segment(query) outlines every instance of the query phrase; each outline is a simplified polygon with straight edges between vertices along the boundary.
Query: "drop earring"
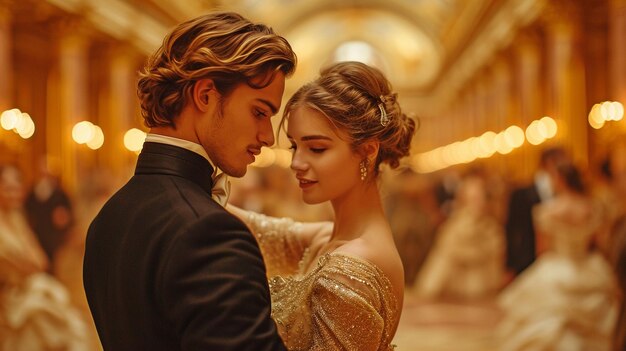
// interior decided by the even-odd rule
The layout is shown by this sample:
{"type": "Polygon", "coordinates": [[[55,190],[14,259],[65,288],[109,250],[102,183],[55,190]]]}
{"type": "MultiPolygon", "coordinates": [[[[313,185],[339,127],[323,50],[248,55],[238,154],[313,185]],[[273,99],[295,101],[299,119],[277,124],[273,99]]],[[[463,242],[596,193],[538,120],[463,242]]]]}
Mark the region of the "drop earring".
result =
{"type": "Polygon", "coordinates": [[[367,175],[367,159],[364,160],[360,162],[360,178],[363,182],[366,179],[367,175]]]}

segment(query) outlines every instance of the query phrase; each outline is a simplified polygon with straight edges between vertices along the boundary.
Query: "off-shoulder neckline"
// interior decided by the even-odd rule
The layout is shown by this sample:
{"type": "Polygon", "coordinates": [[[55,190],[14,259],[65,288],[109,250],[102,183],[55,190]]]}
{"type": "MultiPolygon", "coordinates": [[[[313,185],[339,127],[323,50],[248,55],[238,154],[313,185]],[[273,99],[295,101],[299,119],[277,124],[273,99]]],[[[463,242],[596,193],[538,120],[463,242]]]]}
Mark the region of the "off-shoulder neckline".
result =
{"type": "Polygon", "coordinates": [[[356,262],[364,264],[375,270],[389,285],[389,286],[393,288],[393,284],[388,276],[378,265],[371,261],[357,256],[348,254],[341,252],[331,251],[320,256],[317,260],[317,267],[306,274],[305,276],[313,273],[317,271],[323,267],[330,258],[332,256],[339,257],[343,257],[356,262]],[[326,260],[323,263],[322,260],[326,260]]]}

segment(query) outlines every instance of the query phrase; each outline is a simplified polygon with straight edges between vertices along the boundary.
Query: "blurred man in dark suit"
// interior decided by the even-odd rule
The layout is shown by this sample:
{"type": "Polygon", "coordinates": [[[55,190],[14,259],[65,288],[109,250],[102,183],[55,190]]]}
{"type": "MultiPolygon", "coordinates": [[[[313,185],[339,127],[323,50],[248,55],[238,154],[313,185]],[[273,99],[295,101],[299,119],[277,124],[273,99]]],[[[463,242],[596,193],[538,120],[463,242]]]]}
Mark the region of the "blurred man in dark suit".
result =
{"type": "Polygon", "coordinates": [[[569,156],[562,147],[550,147],[541,152],[539,168],[535,174],[533,183],[523,187],[515,189],[511,194],[508,209],[508,215],[506,223],[507,252],[507,269],[516,276],[533,263],[536,257],[536,235],[533,223],[532,209],[536,204],[547,200],[553,196],[553,190],[549,175],[555,172],[555,165],[569,156]]]}

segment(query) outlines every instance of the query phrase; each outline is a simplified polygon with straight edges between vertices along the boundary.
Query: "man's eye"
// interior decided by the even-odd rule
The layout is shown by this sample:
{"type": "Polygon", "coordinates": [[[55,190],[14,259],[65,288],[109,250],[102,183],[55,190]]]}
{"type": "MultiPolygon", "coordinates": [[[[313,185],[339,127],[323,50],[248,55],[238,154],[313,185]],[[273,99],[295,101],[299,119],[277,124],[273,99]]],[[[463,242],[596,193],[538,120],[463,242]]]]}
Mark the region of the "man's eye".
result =
{"type": "Polygon", "coordinates": [[[261,118],[267,117],[267,113],[263,112],[265,111],[259,110],[255,110],[254,113],[256,117],[261,118]]]}

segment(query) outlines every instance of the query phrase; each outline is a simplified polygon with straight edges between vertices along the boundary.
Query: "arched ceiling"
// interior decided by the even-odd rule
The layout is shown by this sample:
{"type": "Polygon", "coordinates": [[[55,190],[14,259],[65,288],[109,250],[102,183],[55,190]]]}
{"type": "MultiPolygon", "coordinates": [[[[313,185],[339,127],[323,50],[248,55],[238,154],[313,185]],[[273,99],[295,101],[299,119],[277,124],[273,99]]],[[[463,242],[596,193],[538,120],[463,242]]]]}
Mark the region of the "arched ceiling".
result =
{"type": "Polygon", "coordinates": [[[468,76],[485,61],[504,39],[498,34],[511,29],[529,13],[532,6],[542,0],[367,0],[106,0],[46,0],[50,4],[85,17],[99,29],[118,39],[128,41],[148,55],[158,47],[166,33],[176,24],[203,13],[218,9],[236,11],[253,20],[268,24],[290,41],[300,59],[297,73],[288,82],[286,94],[316,76],[320,68],[335,60],[362,60],[378,67],[385,72],[397,91],[409,100],[409,109],[416,111],[418,106],[444,105],[468,76]]]}
{"type": "Polygon", "coordinates": [[[442,51],[439,45],[409,22],[383,11],[368,9],[342,9],[310,16],[284,34],[292,45],[299,58],[299,68],[294,80],[309,80],[316,74],[320,67],[333,61],[358,60],[377,66],[393,79],[396,85],[407,87],[425,86],[435,78],[441,67],[442,51]]]}
{"type": "Polygon", "coordinates": [[[103,30],[119,38],[131,38],[140,49],[148,54],[157,47],[168,30],[176,24],[205,12],[216,9],[236,11],[253,20],[268,24],[290,41],[299,57],[299,67],[291,85],[299,85],[315,76],[322,66],[336,60],[357,59],[375,65],[385,72],[397,90],[420,92],[431,88],[451,57],[471,34],[487,8],[499,0],[472,1],[464,0],[187,0],[183,1],[159,0],[109,0],[105,2],[97,0],[47,0],[51,3],[66,10],[82,14],[103,30]]]}
{"type": "Polygon", "coordinates": [[[378,67],[386,73],[397,89],[415,91],[430,87],[441,71],[449,53],[450,38],[457,36],[458,25],[467,12],[479,12],[489,1],[439,0],[289,0],[222,0],[219,7],[237,10],[249,17],[269,24],[290,41],[299,57],[299,67],[292,83],[298,85],[314,77],[321,67],[333,61],[350,59],[364,61],[378,67]]]}

